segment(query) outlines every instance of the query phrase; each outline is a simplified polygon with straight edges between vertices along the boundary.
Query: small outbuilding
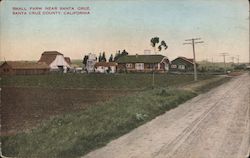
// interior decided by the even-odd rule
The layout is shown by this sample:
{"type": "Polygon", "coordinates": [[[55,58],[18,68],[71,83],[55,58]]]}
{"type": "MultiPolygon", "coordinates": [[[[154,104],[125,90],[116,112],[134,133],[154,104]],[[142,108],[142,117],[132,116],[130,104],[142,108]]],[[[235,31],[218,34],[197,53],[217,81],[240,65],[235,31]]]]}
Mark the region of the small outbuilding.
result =
{"type": "Polygon", "coordinates": [[[191,59],[184,57],[179,57],[175,59],[171,62],[170,70],[173,71],[186,72],[195,70],[194,69],[194,63],[193,59],[191,59]]]}
{"type": "Polygon", "coordinates": [[[115,73],[116,71],[116,69],[118,64],[115,62],[98,62],[96,63],[95,64],[95,72],[100,73],[115,73]]]}
{"type": "Polygon", "coordinates": [[[24,75],[41,74],[45,74],[49,73],[50,67],[45,63],[39,63],[27,61],[5,61],[0,67],[0,74],[3,75],[24,75]]]}

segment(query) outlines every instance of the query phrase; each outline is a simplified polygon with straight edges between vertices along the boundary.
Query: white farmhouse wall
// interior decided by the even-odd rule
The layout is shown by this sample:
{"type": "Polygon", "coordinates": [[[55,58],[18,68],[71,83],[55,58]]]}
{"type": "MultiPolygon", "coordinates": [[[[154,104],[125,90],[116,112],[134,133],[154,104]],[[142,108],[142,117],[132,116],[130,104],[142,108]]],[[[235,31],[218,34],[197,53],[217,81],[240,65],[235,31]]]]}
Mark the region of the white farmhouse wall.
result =
{"type": "Polygon", "coordinates": [[[91,52],[88,56],[88,59],[86,65],[86,70],[89,72],[94,72],[95,71],[95,67],[94,66],[97,61],[96,59],[96,55],[95,54],[91,54],[91,52]]]}
{"type": "Polygon", "coordinates": [[[54,61],[50,64],[50,68],[53,70],[58,70],[59,69],[58,66],[61,66],[65,69],[70,68],[70,66],[65,60],[63,55],[57,55],[54,61]]]}
{"type": "MultiPolygon", "coordinates": [[[[108,68],[109,67],[99,66],[95,69],[95,72],[102,73],[107,73],[108,68]]],[[[109,73],[115,73],[116,71],[116,66],[110,66],[111,69],[109,73]]]]}

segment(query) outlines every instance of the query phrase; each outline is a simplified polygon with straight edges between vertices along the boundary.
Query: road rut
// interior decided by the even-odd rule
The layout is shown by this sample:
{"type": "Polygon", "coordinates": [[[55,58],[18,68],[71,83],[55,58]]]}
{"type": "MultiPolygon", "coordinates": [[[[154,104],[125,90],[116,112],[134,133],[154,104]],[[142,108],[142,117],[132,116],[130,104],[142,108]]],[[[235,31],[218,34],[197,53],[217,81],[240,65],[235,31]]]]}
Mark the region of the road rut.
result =
{"type": "Polygon", "coordinates": [[[127,134],[111,142],[104,147],[91,152],[82,158],[243,158],[247,156],[250,148],[250,77],[248,74],[244,74],[235,78],[228,82],[206,93],[200,95],[190,100],[176,108],[171,110],[149,122],[139,127],[127,134]]]}

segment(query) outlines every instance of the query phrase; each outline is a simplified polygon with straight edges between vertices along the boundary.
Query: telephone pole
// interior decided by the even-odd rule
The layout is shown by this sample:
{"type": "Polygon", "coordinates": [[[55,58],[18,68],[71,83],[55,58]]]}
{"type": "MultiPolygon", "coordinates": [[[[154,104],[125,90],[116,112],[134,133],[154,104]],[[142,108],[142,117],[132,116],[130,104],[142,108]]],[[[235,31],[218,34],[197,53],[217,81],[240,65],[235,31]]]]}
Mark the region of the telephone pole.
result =
{"type": "Polygon", "coordinates": [[[250,64],[250,0],[248,0],[249,4],[249,20],[248,18],[249,22],[249,66],[250,64]]]}
{"type": "Polygon", "coordinates": [[[241,56],[237,55],[237,63],[239,66],[239,61],[240,57],[241,56]]]}
{"type": "Polygon", "coordinates": [[[234,63],[234,61],[235,57],[231,57],[232,63],[233,65],[234,63]]]}
{"type": "Polygon", "coordinates": [[[226,73],[226,61],[225,57],[229,55],[228,53],[220,53],[221,56],[223,56],[224,68],[224,73],[226,73]]]}
{"type": "Polygon", "coordinates": [[[184,45],[187,44],[191,44],[193,49],[193,57],[194,71],[194,81],[197,81],[197,70],[196,61],[195,48],[195,44],[204,43],[204,41],[198,41],[202,39],[200,38],[193,38],[191,39],[187,39],[184,41],[192,41],[187,43],[183,43],[184,45]]]}

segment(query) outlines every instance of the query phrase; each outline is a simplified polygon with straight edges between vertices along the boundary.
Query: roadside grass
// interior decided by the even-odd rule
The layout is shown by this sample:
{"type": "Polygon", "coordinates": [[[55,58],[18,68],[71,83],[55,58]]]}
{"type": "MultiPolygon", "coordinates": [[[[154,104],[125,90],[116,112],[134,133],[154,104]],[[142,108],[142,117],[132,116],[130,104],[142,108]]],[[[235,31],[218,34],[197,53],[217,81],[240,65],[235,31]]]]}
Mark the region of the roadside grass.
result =
{"type": "MultiPolygon", "coordinates": [[[[26,75],[6,76],[2,76],[1,83],[2,86],[19,87],[31,87],[54,88],[74,88],[97,89],[144,89],[152,86],[152,74],[51,74],[47,75],[26,75]]],[[[177,85],[190,82],[193,80],[193,75],[183,75],[161,74],[155,74],[155,87],[165,87],[177,85]]],[[[199,79],[202,80],[215,77],[210,75],[198,75],[199,79]]]]}
{"type": "Polygon", "coordinates": [[[217,87],[231,80],[231,78],[229,77],[220,77],[222,78],[217,78],[211,79],[209,82],[209,80],[200,86],[199,86],[195,88],[194,87],[194,91],[198,92],[199,93],[204,93],[210,90],[215,87],[217,87]]]}
{"type": "Polygon", "coordinates": [[[29,158],[45,158],[43,157],[51,158],[57,157],[61,158],[76,157],[82,156],[92,150],[105,145],[110,141],[126,133],[142,124],[171,109],[198,94],[189,91],[169,89],[154,89],[142,92],[139,92],[134,95],[119,97],[103,103],[99,103],[100,105],[91,107],[86,110],[57,117],[43,123],[39,128],[35,129],[29,133],[24,133],[13,136],[2,137],[2,142],[3,154],[7,156],[11,156],[29,158]]]}
{"type": "Polygon", "coordinates": [[[231,78],[232,77],[218,76],[217,77],[205,80],[202,80],[198,82],[194,82],[190,84],[186,85],[183,87],[182,88],[182,89],[195,92],[198,93],[204,93],[208,91],[213,88],[218,86],[229,81],[231,78]]]}
{"type": "MultiPolygon", "coordinates": [[[[173,85],[178,85],[182,82],[177,81],[172,84],[172,88],[160,88],[150,89],[140,92],[136,92],[130,95],[114,98],[108,101],[101,103],[95,103],[98,105],[87,108],[86,110],[73,113],[65,114],[44,122],[37,128],[27,133],[21,133],[14,136],[9,136],[1,137],[3,153],[6,156],[11,156],[27,158],[45,158],[64,158],[68,157],[73,158],[82,156],[93,150],[105,145],[112,140],[151,120],[167,111],[176,107],[180,104],[192,98],[201,93],[226,82],[222,76],[221,78],[212,82],[204,82],[187,90],[176,88],[173,85]]],[[[197,83],[191,83],[191,79],[189,82],[193,85],[197,83]]],[[[182,74],[181,77],[183,79],[182,74]]]]}

